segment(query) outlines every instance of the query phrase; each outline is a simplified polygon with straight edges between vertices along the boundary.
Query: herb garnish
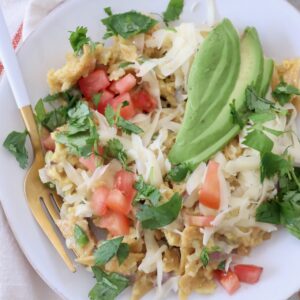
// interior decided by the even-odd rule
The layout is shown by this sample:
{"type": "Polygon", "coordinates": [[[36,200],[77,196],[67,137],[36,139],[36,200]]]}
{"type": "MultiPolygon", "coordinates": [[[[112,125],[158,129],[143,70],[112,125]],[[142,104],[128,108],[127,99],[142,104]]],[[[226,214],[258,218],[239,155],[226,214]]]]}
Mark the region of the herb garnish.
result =
{"type": "Polygon", "coordinates": [[[97,146],[99,138],[95,124],[93,122],[88,106],[83,102],[78,102],[75,107],[68,111],[68,115],[67,130],[59,132],[55,135],[55,140],[60,143],[66,145],[71,153],[75,155],[80,156],[86,157],[93,153],[93,149],[97,149],[97,146]]]}
{"type": "Polygon", "coordinates": [[[146,229],[155,229],[163,227],[171,223],[176,220],[181,209],[182,203],[182,197],[177,193],[175,193],[170,200],[159,206],[142,205],[140,210],[137,214],[137,218],[141,223],[142,227],[146,229]]]}
{"type": "Polygon", "coordinates": [[[180,182],[184,180],[192,169],[191,166],[187,163],[182,163],[172,167],[167,176],[173,181],[176,182],[180,182]]]}
{"type": "Polygon", "coordinates": [[[207,247],[203,247],[200,254],[200,259],[204,267],[208,267],[207,266],[209,262],[210,258],[209,254],[210,255],[211,253],[220,252],[221,250],[222,249],[218,246],[214,246],[210,248],[207,247]]]}
{"type": "Polygon", "coordinates": [[[255,129],[249,133],[248,134],[243,142],[243,144],[260,152],[261,153],[271,152],[274,144],[273,142],[264,132],[257,129],[255,129]]]}
{"type": "Polygon", "coordinates": [[[137,191],[137,193],[135,197],[134,202],[139,202],[142,200],[149,200],[150,202],[153,206],[157,206],[161,197],[160,191],[156,187],[149,184],[145,183],[142,177],[140,175],[138,179],[134,186],[137,191]]]}
{"type": "Polygon", "coordinates": [[[28,134],[29,133],[25,130],[24,132],[20,132],[14,131],[9,134],[6,138],[3,144],[4,147],[15,157],[19,164],[19,166],[23,169],[25,169],[28,164],[28,153],[25,147],[26,138],[28,134]]]}
{"type": "Polygon", "coordinates": [[[88,36],[87,38],[87,33],[88,29],[87,28],[82,26],[78,26],[75,31],[70,31],[70,35],[69,40],[72,47],[77,56],[78,55],[82,53],[82,49],[85,44],[91,44],[94,48],[94,44],[88,36]]]}
{"type": "Polygon", "coordinates": [[[134,11],[130,11],[124,13],[111,15],[106,18],[102,19],[101,21],[106,27],[107,32],[105,33],[104,38],[105,39],[115,35],[119,35],[125,39],[129,38],[140,33],[145,33],[150,30],[153,26],[157,24],[157,21],[154,19],[138,12],[134,11]]]}
{"type": "Polygon", "coordinates": [[[164,22],[168,25],[169,22],[174,21],[179,19],[180,15],[182,12],[184,5],[184,0],[170,0],[166,10],[163,14],[163,18],[164,22]]]}
{"type": "Polygon", "coordinates": [[[78,246],[83,247],[89,242],[89,239],[86,233],[79,225],[75,224],[74,229],[74,235],[75,241],[78,246]]]}
{"type": "MultiPolygon", "coordinates": [[[[129,134],[129,135],[133,133],[135,134],[139,134],[143,132],[143,130],[139,127],[131,122],[126,120],[122,117],[120,116],[120,112],[115,113],[111,105],[108,104],[106,107],[105,112],[105,116],[110,126],[112,126],[115,124],[118,128],[122,129],[125,133],[129,134]]],[[[124,100],[122,108],[123,107],[129,104],[127,103],[129,102],[125,101],[124,100]]]]}
{"type": "Polygon", "coordinates": [[[118,159],[121,163],[124,168],[127,169],[127,154],[122,144],[118,139],[114,138],[110,140],[109,140],[105,146],[104,149],[104,155],[105,157],[114,158],[118,159]]]}
{"type": "Polygon", "coordinates": [[[276,87],[272,93],[272,95],[279,103],[279,104],[283,106],[284,105],[290,101],[293,95],[300,95],[300,90],[297,88],[291,85],[288,85],[286,82],[282,81],[276,86],[276,87]]]}
{"type": "Polygon", "coordinates": [[[95,265],[99,265],[98,266],[106,264],[108,261],[112,259],[112,257],[116,255],[120,264],[122,264],[127,257],[129,253],[129,248],[128,244],[124,243],[122,243],[123,239],[123,235],[122,237],[115,238],[110,240],[104,241],[94,253],[95,263],[95,265]]]}
{"type": "Polygon", "coordinates": [[[100,268],[96,267],[92,267],[92,270],[96,278],[97,282],[90,292],[89,291],[89,296],[90,300],[114,300],[125,288],[129,286],[129,279],[117,273],[108,273],[101,270],[100,268]]]}

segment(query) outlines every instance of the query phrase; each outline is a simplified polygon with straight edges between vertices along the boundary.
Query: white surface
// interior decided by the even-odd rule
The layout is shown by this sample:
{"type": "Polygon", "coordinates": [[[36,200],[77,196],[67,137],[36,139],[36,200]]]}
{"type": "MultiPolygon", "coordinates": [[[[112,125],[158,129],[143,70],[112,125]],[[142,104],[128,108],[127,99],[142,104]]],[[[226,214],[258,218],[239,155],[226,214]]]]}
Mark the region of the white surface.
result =
{"type": "MultiPolygon", "coordinates": [[[[35,103],[38,98],[47,94],[46,73],[50,67],[57,67],[64,62],[64,53],[70,49],[68,42],[68,31],[74,29],[78,25],[89,26],[92,38],[100,39],[103,33],[99,20],[104,16],[101,7],[110,6],[117,12],[134,8],[148,12],[162,12],[166,6],[167,0],[157,2],[149,1],[130,0],[130,6],[118,0],[95,0],[83,1],[75,0],[64,4],[55,13],[50,15],[19,51],[19,57],[31,98],[35,103]]],[[[64,265],[34,221],[27,206],[23,195],[22,186],[25,171],[20,170],[14,159],[1,147],[0,152],[0,180],[2,184],[0,190],[0,198],[9,221],[17,239],[27,257],[48,284],[67,299],[74,300],[80,300],[87,299],[87,295],[94,282],[91,274],[80,268],[76,274],[71,274],[64,265]]],[[[298,56],[300,52],[300,41],[298,37],[298,30],[300,23],[299,14],[284,2],[279,0],[251,1],[227,0],[217,0],[219,14],[230,18],[240,28],[250,25],[254,25],[258,29],[267,55],[274,57],[278,60],[288,57],[298,56]],[[289,21],[284,23],[282,16],[289,21]]],[[[265,299],[280,300],[285,299],[300,288],[299,276],[300,262],[299,258],[300,242],[283,231],[274,235],[272,239],[254,251],[244,261],[261,265],[265,268],[261,281],[256,285],[244,285],[234,296],[228,296],[220,287],[215,295],[200,297],[210,299],[226,299],[261,300],[265,299]]],[[[1,142],[11,130],[22,130],[24,126],[14,103],[5,77],[0,86],[0,100],[3,108],[0,113],[1,127],[0,138],[1,142]]],[[[190,4],[195,1],[187,0],[183,19],[200,22],[204,9],[202,0],[194,14],[189,13],[190,4]]],[[[128,294],[123,293],[120,299],[128,299],[128,294]]],[[[198,295],[190,299],[199,299],[198,295]]]]}

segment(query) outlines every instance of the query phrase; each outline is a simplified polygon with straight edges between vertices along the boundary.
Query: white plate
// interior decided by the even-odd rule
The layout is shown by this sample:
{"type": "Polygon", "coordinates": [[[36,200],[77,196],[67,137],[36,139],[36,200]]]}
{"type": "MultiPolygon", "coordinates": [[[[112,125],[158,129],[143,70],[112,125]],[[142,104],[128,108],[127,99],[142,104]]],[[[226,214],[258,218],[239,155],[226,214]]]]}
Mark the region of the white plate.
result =
{"type": "MultiPolygon", "coordinates": [[[[134,0],[128,1],[110,0],[96,0],[82,1],[68,1],[52,13],[46,19],[24,44],[19,51],[18,55],[31,98],[34,104],[38,98],[47,94],[46,74],[48,69],[52,67],[58,67],[63,64],[66,52],[71,50],[68,42],[69,30],[73,30],[79,25],[88,26],[90,35],[96,40],[102,39],[103,28],[99,21],[104,15],[102,7],[111,6],[114,12],[122,12],[133,8],[140,11],[161,13],[167,5],[167,0],[134,0]]],[[[12,229],[23,251],[35,269],[48,284],[52,288],[65,299],[74,300],[88,299],[88,292],[95,282],[92,275],[79,266],[77,273],[73,274],[69,272],[34,220],[25,201],[22,187],[25,171],[21,170],[12,156],[1,146],[0,151],[0,199],[12,229]]],[[[300,15],[287,2],[279,0],[249,0],[245,1],[235,0],[218,0],[217,5],[220,16],[230,18],[240,30],[249,25],[254,26],[258,29],[266,54],[278,60],[290,57],[297,57],[300,53],[300,41],[299,37],[300,15]]],[[[300,288],[299,272],[300,268],[300,241],[281,230],[269,240],[252,252],[244,261],[265,267],[260,283],[253,285],[243,284],[240,290],[233,296],[229,296],[220,287],[213,296],[202,296],[201,299],[233,299],[254,300],[265,299],[280,300],[285,299],[300,288]]],[[[0,97],[1,101],[0,122],[1,126],[0,137],[1,144],[9,132],[13,130],[23,130],[24,126],[5,77],[0,84],[0,97]]],[[[186,0],[185,10],[182,19],[186,21],[203,22],[205,6],[202,0],[195,11],[191,13],[191,8],[196,0],[186,0]]],[[[120,299],[129,299],[129,291],[122,293],[120,299]]],[[[190,299],[197,299],[200,297],[195,295],[190,299]]],[[[173,294],[170,299],[178,298],[173,294]]]]}

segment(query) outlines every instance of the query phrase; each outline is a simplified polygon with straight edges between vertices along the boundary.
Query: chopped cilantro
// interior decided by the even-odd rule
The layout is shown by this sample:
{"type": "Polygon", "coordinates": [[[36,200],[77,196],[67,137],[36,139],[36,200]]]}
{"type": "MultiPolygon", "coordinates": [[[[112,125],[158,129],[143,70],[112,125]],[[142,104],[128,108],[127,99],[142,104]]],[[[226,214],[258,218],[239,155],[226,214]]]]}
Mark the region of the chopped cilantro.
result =
{"type": "Polygon", "coordinates": [[[144,229],[155,229],[163,227],[171,223],[176,220],[181,209],[182,203],[182,198],[177,192],[168,201],[161,205],[156,207],[147,205],[143,205],[140,210],[137,214],[137,217],[141,224],[144,229]]]}
{"type": "Polygon", "coordinates": [[[94,94],[92,98],[92,101],[96,109],[97,109],[99,104],[101,100],[102,93],[96,93],[98,94],[94,94]]]}
{"type": "Polygon", "coordinates": [[[74,237],[76,244],[80,247],[84,247],[89,241],[89,239],[86,233],[85,232],[79,225],[75,224],[74,229],[74,237]]]}
{"type": "Polygon", "coordinates": [[[279,103],[279,104],[283,106],[284,105],[290,101],[293,95],[300,95],[300,90],[297,88],[291,85],[288,85],[286,82],[282,81],[276,86],[276,87],[272,93],[272,95],[279,103]]]}
{"type": "MultiPolygon", "coordinates": [[[[121,261],[124,261],[128,255],[129,251],[123,250],[127,247],[123,245],[121,251],[120,248],[122,244],[123,237],[124,236],[120,237],[105,241],[95,250],[94,255],[95,261],[95,265],[105,265],[113,256],[117,255],[118,251],[120,250],[118,258],[119,260],[119,256],[121,261]]],[[[128,244],[123,244],[127,245],[128,248],[128,244]]]]}
{"type": "Polygon", "coordinates": [[[272,140],[265,134],[261,131],[256,129],[252,131],[245,137],[245,142],[244,140],[243,144],[260,152],[261,153],[271,152],[274,144],[272,140]]]}
{"type": "Polygon", "coordinates": [[[125,261],[129,254],[129,245],[126,243],[121,243],[118,250],[116,256],[117,254],[117,258],[120,266],[124,261],[125,261]]]}
{"type": "Polygon", "coordinates": [[[179,182],[183,181],[191,170],[192,170],[190,165],[187,163],[182,163],[172,167],[168,174],[168,178],[175,182],[179,182]]]}
{"type": "Polygon", "coordinates": [[[208,265],[209,261],[209,256],[208,249],[207,247],[203,247],[200,254],[200,259],[204,267],[206,267],[208,265]]]}
{"type": "Polygon", "coordinates": [[[65,131],[61,131],[55,134],[55,140],[60,143],[66,145],[71,153],[75,155],[80,156],[86,157],[92,154],[94,148],[96,148],[99,138],[96,127],[92,120],[90,111],[87,105],[83,102],[78,102],[75,107],[68,111],[68,115],[69,119],[67,124],[67,128],[65,131]]]}
{"type": "Polygon", "coordinates": [[[248,86],[246,90],[246,104],[248,108],[250,111],[254,111],[255,113],[259,113],[271,111],[269,110],[274,107],[274,103],[270,101],[260,97],[257,95],[255,90],[252,86],[248,86]]]}
{"type": "Polygon", "coordinates": [[[106,18],[102,19],[101,21],[106,27],[107,32],[104,36],[105,39],[115,35],[119,35],[126,39],[131,37],[140,33],[145,33],[150,30],[153,26],[157,24],[156,20],[152,18],[135,11],[130,11],[124,13],[111,15],[106,18]]]}
{"type": "Polygon", "coordinates": [[[241,129],[244,127],[246,122],[245,117],[238,113],[238,111],[236,109],[235,103],[235,99],[229,104],[230,106],[230,111],[232,118],[233,123],[239,125],[241,129]]]}
{"type": "Polygon", "coordinates": [[[105,7],[104,9],[105,13],[109,16],[112,16],[112,12],[111,7],[105,7]]]}
{"type": "Polygon", "coordinates": [[[6,138],[3,144],[4,147],[15,157],[18,162],[20,167],[24,169],[27,167],[28,163],[28,153],[25,147],[26,138],[28,134],[29,133],[25,130],[24,132],[20,132],[14,131],[9,134],[6,138]]]}
{"type": "Polygon", "coordinates": [[[226,261],[227,260],[224,260],[222,261],[218,264],[217,269],[220,270],[225,271],[226,261]]]}
{"type": "Polygon", "coordinates": [[[88,29],[87,28],[82,26],[78,26],[75,31],[70,31],[70,35],[69,40],[72,47],[77,56],[79,54],[80,54],[84,45],[92,43],[90,38],[88,36],[87,38],[87,33],[88,29]]]}
{"type": "MultiPolygon", "coordinates": [[[[111,105],[107,105],[105,111],[105,116],[110,126],[113,126],[115,123],[118,128],[122,129],[125,133],[130,135],[130,134],[134,133],[135,134],[139,134],[143,132],[143,130],[139,127],[131,122],[126,120],[122,117],[121,117],[119,112],[115,113],[111,105]]],[[[127,100],[122,103],[122,107],[128,106],[129,104],[127,100]]]]}
{"type": "Polygon", "coordinates": [[[280,206],[276,200],[271,200],[273,201],[267,201],[262,203],[256,210],[256,221],[274,224],[280,224],[280,206]]]}
{"type": "Polygon", "coordinates": [[[110,140],[109,140],[107,144],[104,148],[104,154],[106,157],[115,158],[119,160],[125,169],[126,167],[127,169],[127,153],[126,153],[122,144],[118,139],[114,138],[110,140]]]}
{"type": "Polygon", "coordinates": [[[114,125],[115,121],[114,122],[115,115],[114,111],[111,105],[109,104],[108,104],[105,109],[105,116],[109,125],[112,126],[114,125]]]}
{"type": "Polygon", "coordinates": [[[261,158],[261,165],[260,169],[261,175],[261,181],[263,181],[265,177],[266,178],[271,178],[277,174],[279,173],[283,175],[286,174],[290,174],[290,173],[293,169],[291,162],[283,157],[270,152],[266,152],[265,154],[264,152],[261,158]]]}
{"type": "Polygon", "coordinates": [[[108,273],[103,271],[98,267],[92,267],[92,270],[96,278],[97,282],[94,286],[89,293],[89,300],[114,300],[123,290],[129,286],[129,279],[117,273],[108,273]]]}
{"type": "Polygon", "coordinates": [[[125,61],[119,64],[119,68],[125,68],[129,66],[130,65],[135,64],[132,62],[125,61]]]}
{"type": "Polygon", "coordinates": [[[135,184],[135,186],[134,186],[137,191],[137,193],[135,197],[134,202],[138,202],[142,200],[149,200],[150,202],[153,206],[157,206],[161,197],[160,191],[155,187],[149,184],[146,184],[141,176],[140,176],[138,180],[135,184]]]}
{"type": "Polygon", "coordinates": [[[274,120],[276,116],[275,115],[272,111],[267,112],[255,113],[254,113],[249,116],[249,118],[252,122],[259,123],[264,123],[268,121],[274,120]]]}
{"type": "Polygon", "coordinates": [[[184,0],[170,0],[167,7],[166,11],[163,14],[163,19],[166,24],[167,24],[172,21],[178,20],[183,9],[184,5],[184,0]]]}

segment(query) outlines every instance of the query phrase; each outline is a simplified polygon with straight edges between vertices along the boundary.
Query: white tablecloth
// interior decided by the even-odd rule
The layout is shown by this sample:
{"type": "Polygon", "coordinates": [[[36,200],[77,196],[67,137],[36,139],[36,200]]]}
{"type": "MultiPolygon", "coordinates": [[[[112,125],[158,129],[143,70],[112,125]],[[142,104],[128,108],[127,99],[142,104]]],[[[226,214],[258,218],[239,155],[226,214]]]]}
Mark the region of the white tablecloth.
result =
{"type": "MultiPolygon", "coordinates": [[[[16,242],[7,222],[0,203],[0,291],[0,300],[61,300],[41,279],[32,268],[24,256],[16,242]]],[[[0,0],[0,6],[2,7],[12,38],[23,22],[23,38],[25,38],[41,19],[46,16],[49,11],[59,4],[63,0],[0,0]]],[[[300,0],[289,0],[296,6],[300,9],[300,0]]],[[[291,300],[300,300],[296,294],[291,300]]]]}

